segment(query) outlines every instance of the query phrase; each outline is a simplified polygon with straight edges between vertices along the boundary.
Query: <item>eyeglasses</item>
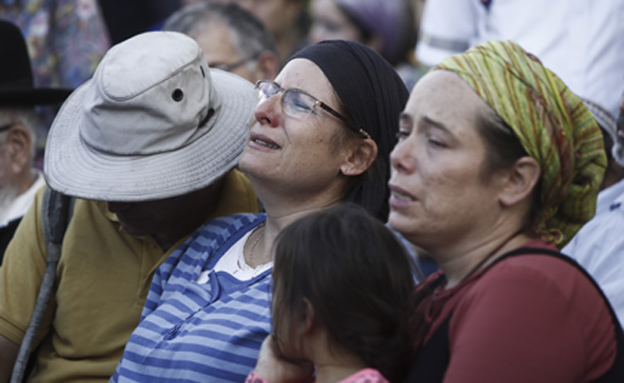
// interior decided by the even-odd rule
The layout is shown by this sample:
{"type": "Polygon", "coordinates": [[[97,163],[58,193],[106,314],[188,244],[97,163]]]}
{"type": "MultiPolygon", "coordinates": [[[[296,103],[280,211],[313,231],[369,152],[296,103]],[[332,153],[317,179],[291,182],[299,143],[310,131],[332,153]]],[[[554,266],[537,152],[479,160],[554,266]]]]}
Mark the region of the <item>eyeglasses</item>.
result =
{"type": "Polygon", "coordinates": [[[231,71],[243,65],[252,60],[253,60],[257,59],[262,52],[258,52],[254,54],[231,64],[213,65],[209,65],[210,67],[230,72],[231,71]]]}
{"type": "Polygon", "coordinates": [[[8,130],[14,126],[16,124],[7,124],[9,125],[0,126],[0,133],[1,133],[8,130]]]}
{"type": "Polygon", "coordinates": [[[303,120],[308,117],[311,113],[315,113],[315,109],[319,107],[345,123],[348,128],[364,139],[371,138],[369,134],[364,130],[355,126],[352,122],[338,112],[333,109],[323,102],[299,89],[284,89],[274,82],[261,80],[257,82],[255,87],[259,92],[260,103],[279,93],[283,93],[281,101],[285,113],[291,117],[303,120]]]}

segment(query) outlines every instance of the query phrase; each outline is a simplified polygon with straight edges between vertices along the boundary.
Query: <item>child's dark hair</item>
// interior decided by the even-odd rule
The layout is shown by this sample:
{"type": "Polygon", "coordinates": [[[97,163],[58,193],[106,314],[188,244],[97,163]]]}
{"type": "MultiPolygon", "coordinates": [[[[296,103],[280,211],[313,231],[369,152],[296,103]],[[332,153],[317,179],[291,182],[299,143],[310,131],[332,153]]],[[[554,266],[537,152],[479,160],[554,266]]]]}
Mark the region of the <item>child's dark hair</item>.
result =
{"type": "Polygon", "coordinates": [[[282,231],[276,241],[273,275],[275,287],[273,320],[274,334],[279,334],[278,327],[289,328],[304,316],[302,302],[305,297],[315,310],[315,323],[322,326],[327,332],[334,345],[358,355],[368,367],[377,368],[389,381],[402,381],[410,365],[412,345],[408,322],[413,310],[412,295],[414,283],[407,254],[392,232],[362,208],[352,203],[345,204],[312,214],[294,222],[282,231]]]}

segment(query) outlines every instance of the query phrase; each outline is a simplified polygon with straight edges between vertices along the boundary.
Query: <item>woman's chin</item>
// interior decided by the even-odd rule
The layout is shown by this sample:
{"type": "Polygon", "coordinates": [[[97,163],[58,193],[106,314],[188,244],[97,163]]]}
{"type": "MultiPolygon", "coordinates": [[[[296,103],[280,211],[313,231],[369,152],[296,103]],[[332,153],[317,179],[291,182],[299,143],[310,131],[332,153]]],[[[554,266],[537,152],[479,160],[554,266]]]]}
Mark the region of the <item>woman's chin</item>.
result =
{"type": "Polygon", "coordinates": [[[391,208],[388,217],[388,223],[393,229],[402,233],[402,229],[404,229],[406,224],[407,224],[407,217],[404,216],[401,212],[391,208]]]}
{"type": "Polygon", "coordinates": [[[248,175],[255,172],[255,170],[264,166],[262,160],[253,155],[253,153],[250,153],[245,150],[242,154],[239,161],[238,165],[238,169],[244,173],[248,175]]]}
{"type": "Polygon", "coordinates": [[[390,227],[401,234],[405,238],[409,240],[409,238],[414,236],[414,232],[416,228],[416,222],[415,222],[399,212],[391,210],[388,219],[388,223],[390,227]]]}
{"type": "Polygon", "coordinates": [[[279,158],[274,156],[270,152],[257,150],[246,146],[242,153],[239,161],[238,168],[246,174],[275,168],[276,166],[276,161],[279,161],[279,158]]]}

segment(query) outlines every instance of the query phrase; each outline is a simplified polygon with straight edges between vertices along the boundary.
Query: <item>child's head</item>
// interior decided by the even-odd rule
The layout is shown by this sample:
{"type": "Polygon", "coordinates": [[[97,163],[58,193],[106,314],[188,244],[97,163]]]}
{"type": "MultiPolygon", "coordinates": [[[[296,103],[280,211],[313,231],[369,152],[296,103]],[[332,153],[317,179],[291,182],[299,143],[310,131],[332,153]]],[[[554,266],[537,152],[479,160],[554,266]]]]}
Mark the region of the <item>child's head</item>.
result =
{"type": "Polygon", "coordinates": [[[398,379],[408,367],[411,347],[408,322],[412,309],[411,295],[414,284],[407,255],[391,231],[357,205],[345,204],[303,217],[282,230],[276,241],[273,275],[274,284],[273,307],[273,331],[283,357],[300,360],[302,348],[301,336],[307,324],[324,329],[330,340],[332,348],[335,352],[346,351],[357,356],[369,367],[376,368],[390,380],[398,379]]]}

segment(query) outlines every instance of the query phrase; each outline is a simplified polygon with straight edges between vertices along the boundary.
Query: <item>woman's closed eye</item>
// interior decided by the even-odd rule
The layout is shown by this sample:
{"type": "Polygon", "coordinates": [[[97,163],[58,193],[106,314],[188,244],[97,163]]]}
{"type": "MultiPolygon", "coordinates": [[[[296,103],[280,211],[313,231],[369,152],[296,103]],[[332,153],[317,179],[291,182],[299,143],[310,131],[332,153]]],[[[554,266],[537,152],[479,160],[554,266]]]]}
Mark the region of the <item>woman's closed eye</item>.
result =
{"type": "Polygon", "coordinates": [[[405,113],[401,113],[399,120],[398,132],[396,134],[397,141],[401,141],[409,136],[413,129],[413,119],[409,114],[405,113]]]}
{"type": "Polygon", "coordinates": [[[410,131],[404,129],[400,129],[396,134],[396,139],[400,141],[408,137],[410,133],[410,131]]]}
{"type": "Polygon", "coordinates": [[[293,111],[298,112],[309,113],[313,112],[313,107],[314,103],[310,100],[306,100],[305,95],[295,90],[289,90],[285,96],[284,101],[286,103],[291,107],[293,111]]]}
{"type": "Polygon", "coordinates": [[[435,148],[446,148],[447,146],[445,142],[441,139],[439,137],[431,136],[427,136],[426,139],[427,144],[435,148]]]}
{"type": "Polygon", "coordinates": [[[297,109],[298,111],[307,112],[312,112],[313,108],[312,108],[306,103],[298,99],[294,99],[296,100],[293,100],[293,107],[297,109]]]}

